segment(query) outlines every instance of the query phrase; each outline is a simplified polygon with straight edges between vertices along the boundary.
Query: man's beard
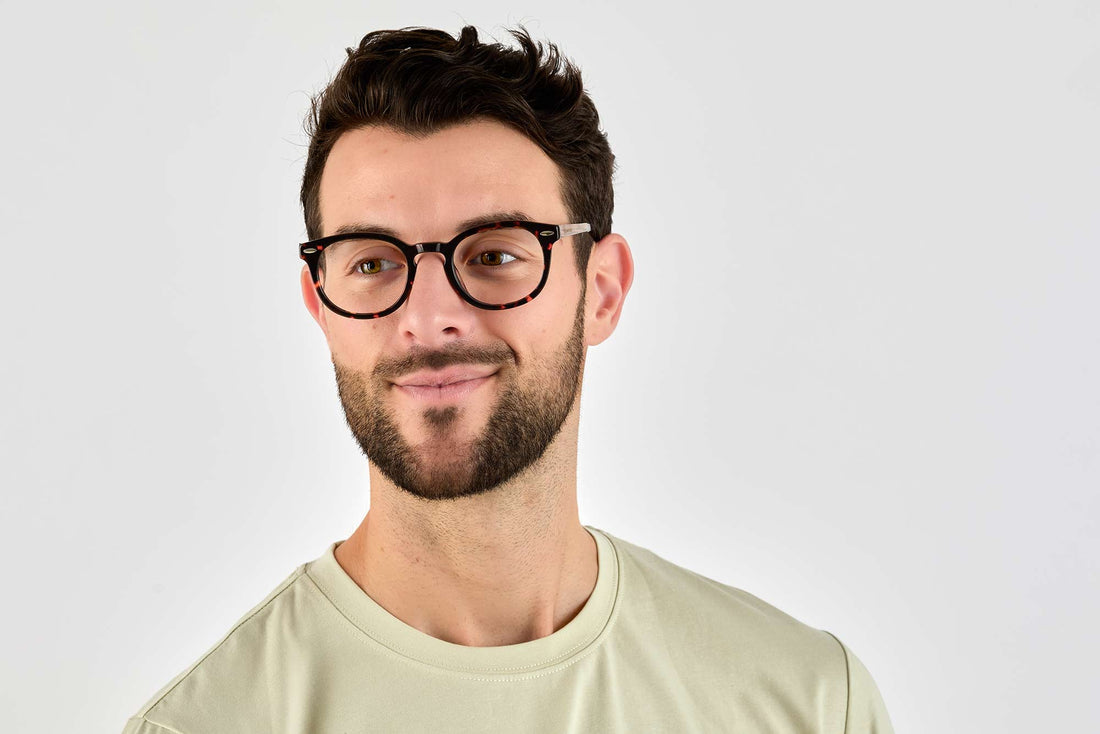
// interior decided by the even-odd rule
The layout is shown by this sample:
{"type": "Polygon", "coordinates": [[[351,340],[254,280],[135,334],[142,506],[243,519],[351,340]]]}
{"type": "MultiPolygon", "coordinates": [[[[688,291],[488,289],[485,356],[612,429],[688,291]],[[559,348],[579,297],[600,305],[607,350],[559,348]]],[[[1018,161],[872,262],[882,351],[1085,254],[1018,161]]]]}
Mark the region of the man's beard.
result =
{"type": "Polygon", "coordinates": [[[462,348],[433,352],[415,352],[401,359],[380,361],[369,377],[333,362],[339,394],[349,427],[367,458],[399,488],[426,500],[452,499],[484,493],[511,479],[539,460],[562,426],[572,408],[579,391],[583,361],[584,297],[582,292],[571,334],[540,374],[519,375],[515,368],[515,354],[504,343],[484,348],[462,348]],[[481,435],[475,438],[462,455],[455,455],[449,436],[460,415],[457,406],[424,409],[419,416],[440,440],[440,452],[426,463],[400,433],[392,408],[385,407],[383,395],[392,388],[388,380],[423,369],[437,369],[456,364],[483,364],[503,366],[496,379],[510,373],[513,381],[502,388],[481,435]]]}

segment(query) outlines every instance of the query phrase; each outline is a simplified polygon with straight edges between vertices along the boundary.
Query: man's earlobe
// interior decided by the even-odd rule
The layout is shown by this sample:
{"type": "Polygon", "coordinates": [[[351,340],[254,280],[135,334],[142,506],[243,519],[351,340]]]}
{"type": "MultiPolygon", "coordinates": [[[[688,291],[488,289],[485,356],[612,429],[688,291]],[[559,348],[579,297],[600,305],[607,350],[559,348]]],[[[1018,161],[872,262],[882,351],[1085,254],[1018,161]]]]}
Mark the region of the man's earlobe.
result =
{"type": "Polygon", "coordinates": [[[303,300],[308,311],[321,328],[327,337],[326,309],[319,298],[308,266],[303,265],[300,277],[300,282],[303,300]]]}
{"type": "Polygon", "coordinates": [[[614,330],[621,314],[623,303],[633,281],[634,267],[629,245],[622,236],[612,233],[595,243],[589,259],[587,274],[586,314],[585,343],[590,346],[602,343],[614,330]]]}

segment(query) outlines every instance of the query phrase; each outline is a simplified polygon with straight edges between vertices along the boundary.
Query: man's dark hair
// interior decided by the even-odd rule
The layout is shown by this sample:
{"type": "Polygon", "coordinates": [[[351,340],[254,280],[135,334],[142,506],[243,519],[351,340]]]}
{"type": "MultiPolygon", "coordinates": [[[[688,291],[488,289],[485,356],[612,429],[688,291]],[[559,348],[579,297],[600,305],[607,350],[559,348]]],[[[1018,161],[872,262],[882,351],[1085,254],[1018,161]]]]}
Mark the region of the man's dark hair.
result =
{"type": "Polygon", "coordinates": [[[475,27],[465,26],[457,39],[445,32],[426,28],[375,31],[364,36],[357,49],[347,48],[348,59],[325,89],[313,98],[306,129],[310,142],[300,195],[309,239],[322,237],[319,194],[322,171],[333,145],[342,133],[370,125],[385,125],[414,136],[425,136],[448,127],[479,119],[491,119],[513,127],[540,147],[561,171],[561,197],[572,222],[589,222],[593,234],[575,237],[577,268],[584,274],[592,243],[610,232],[613,206],[612,178],[615,161],[604,132],[600,131],[597,110],[583,87],[580,70],[561,54],[554,44],[535,43],[524,28],[509,31],[519,44],[519,48],[480,42],[475,27]]]}

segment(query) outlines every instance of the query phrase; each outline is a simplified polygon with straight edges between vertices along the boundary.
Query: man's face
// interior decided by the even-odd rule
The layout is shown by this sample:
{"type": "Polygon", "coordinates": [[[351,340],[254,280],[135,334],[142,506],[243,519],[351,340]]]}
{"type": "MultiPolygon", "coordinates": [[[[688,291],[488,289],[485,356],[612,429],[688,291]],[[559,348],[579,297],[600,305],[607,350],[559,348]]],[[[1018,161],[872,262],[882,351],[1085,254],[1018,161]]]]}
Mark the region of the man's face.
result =
{"type": "MultiPolygon", "coordinates": [[[[536,299],[515,309],[488,311],[469,305],[448,285],[442,254],[419,255],[416,278],[409,299],[395,313],[377,320],[348,320],[321,307],[315,314],[328,338],[345,415],[354,436],[372,463],[398,486],[423,499],[452,498],[484,492],[513,477],[539,459],[572,410],[580,385],[584,359],[584,282],[577,272],[570,240],[555,244],[547,285],[536,299]]],[[[448,241],[461,230],[461,223],[478,217],[521,218],[556,224],[569,222],[560,196],[558,167],[533,143],[515,130],[494,122],[479,122],[446,129],[425,138],[414,138],[387,128],[368,128],[345,133],[336,142],[326,162],[320,189],[320,209],[325,235],[350,226],[363,231],[385,227],[407,242],[448,241]]]]}

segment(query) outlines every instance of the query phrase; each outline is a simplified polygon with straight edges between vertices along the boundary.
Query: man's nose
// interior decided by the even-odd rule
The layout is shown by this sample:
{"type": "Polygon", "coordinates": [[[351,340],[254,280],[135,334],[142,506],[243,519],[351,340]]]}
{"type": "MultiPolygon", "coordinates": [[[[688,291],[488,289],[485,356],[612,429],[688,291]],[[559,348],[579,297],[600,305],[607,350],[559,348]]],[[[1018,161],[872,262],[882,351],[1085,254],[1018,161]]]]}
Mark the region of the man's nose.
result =
{"type": "Polygon", "coordinates": [[[396,314],[402,334],[411,344],[431,348],[438,348],[460,339],[464,339],[472,335],[477,309],[465,301],[453,287],[447,277],[444,254],[435,252],[426,252],[416,255],[415,260],[417,265],[409,297],[396,314]]]}

